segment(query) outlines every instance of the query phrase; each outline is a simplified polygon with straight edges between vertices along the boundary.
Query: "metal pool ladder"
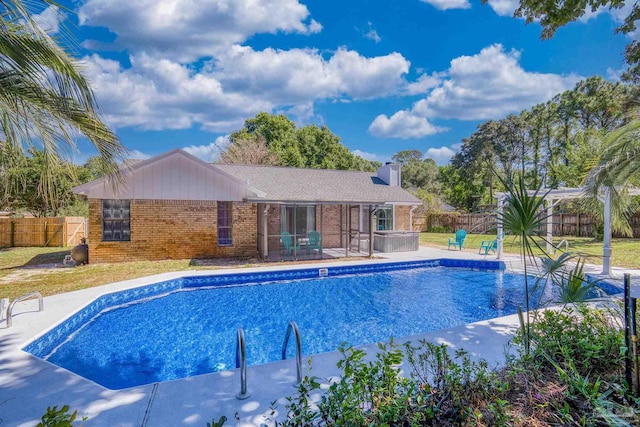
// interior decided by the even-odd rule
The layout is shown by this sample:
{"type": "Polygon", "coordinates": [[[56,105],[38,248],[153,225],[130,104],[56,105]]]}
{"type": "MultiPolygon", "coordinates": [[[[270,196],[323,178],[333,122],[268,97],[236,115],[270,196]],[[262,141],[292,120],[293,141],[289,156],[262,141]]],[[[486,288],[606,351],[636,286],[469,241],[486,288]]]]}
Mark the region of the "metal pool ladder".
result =
{"type": "Polygon", "coordinates": [[[301,338],[299,330],[296,323],[294,321],[290,321],[286,333],[282,348],[282,360],[286,360],[286,351],[290,336],[293,330],[296,341],[296,376],[297,378],[294,387],[301,383],[302,377],[302,365],[301,342],[301,338]]]}
{"type": "Polygon", "coordinates": [[[25,300],[32,297],[38,297],[39,308],[38,311],[44,311],[43,298],[41,293],[36,291],[37,292],[32,292],[19,297],[12,301],[8,307],[6,313],[6,327],[8,328],[12,326],[12,313],[13,309],[17,303],[25,300]]]}
{"type": "Polygon", "coordinates": [[[240,393],[236,394],[237,399],[242,400],[249,398],[250,394],[247,390],[247,377],[246,373],[247,369],[246,364],[246,345],[245,341],[244,332],[240,326],[237,331],[236,361],[236,368],[240,368],[240,374],[241,386],[240,393]]]}

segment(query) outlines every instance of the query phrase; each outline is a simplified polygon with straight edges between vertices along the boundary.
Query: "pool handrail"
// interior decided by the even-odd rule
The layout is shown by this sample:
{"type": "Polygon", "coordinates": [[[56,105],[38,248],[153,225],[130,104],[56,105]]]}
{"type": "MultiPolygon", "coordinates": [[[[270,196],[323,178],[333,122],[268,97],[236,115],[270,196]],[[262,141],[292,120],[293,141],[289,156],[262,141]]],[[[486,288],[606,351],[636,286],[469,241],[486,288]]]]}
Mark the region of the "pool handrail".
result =
{"type": "Polygon", "coordinates": [[[21,296],[12,301],[8,307],[6,313],[6,327],[8,328],[12,326],[12,313],[13,309],[17,303],[32,297],[37,296],[38,298],[39,307],[38,311],[44,311],[43,297],[40,292],[35,291],[21,296]]]}
{"type": "Polygon", "coordinates": [[[282,360],[286,360],[286,352],[290,336],[293,330],[296,341],[296,382],[294,383],[294,387],[300,384],[302,380],[302,363],[301,342],[301,338],[299,329],[297,325],[294,321],[290,321],[288,326],[282,348],[282,360]]]}
{"type": "Polygon", "coordinates": [[[247,391],[246,358],[246,345],[243,328],[239,327],[237,331],[236,359],[236,368],[240,368],[240,375],[241,387],[240,391],[236,396],[237,399],[242,400],[247,399],[251,394],[247,391]]]}

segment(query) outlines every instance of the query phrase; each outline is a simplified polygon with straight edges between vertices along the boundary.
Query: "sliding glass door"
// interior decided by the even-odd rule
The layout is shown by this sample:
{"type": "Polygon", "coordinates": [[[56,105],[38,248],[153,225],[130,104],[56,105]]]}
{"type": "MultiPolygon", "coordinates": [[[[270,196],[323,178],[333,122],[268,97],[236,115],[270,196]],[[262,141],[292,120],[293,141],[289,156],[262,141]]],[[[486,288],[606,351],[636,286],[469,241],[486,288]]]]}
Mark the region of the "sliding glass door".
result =
{"type": "Polygon", "coordinates": [[[316,206],[283,205],[281,208],[281,214],[280,219],[282,232],[288,232],[299,237],[306,237],[311,230],[316,230],[316,206]]]}

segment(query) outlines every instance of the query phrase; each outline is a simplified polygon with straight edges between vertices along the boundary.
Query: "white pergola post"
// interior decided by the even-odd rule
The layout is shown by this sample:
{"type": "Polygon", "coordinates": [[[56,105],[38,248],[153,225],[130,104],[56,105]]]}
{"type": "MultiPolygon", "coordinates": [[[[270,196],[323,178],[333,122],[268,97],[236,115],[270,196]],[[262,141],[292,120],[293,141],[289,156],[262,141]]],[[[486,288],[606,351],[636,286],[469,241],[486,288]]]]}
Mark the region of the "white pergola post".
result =
{"type": "Polygon", "coordinates": [[[553,254],[553,247],[552,243],[553,235],[553,199],[548,198],[546,199],[547,207],[546,230],[546,248],[547,254],[551,257],[553,254]]]}
{"type": "Polygon", "coordinates": [[[497,254],[497,260],[501,260],[503,252],[503,233],[502,216],[504,207],[505,197],[504,195],[498,195],[497,204],[497,254]]]}
{"type": "Polygon", "coordinates": [[[611,266],[611,251],[612,253],[611,244],[611,199],[610,188],[606,187],[604,189],[604,223],[603,238],[604,242],[603,249],[603,266],[602,275],[609,275],[611,266]]]}

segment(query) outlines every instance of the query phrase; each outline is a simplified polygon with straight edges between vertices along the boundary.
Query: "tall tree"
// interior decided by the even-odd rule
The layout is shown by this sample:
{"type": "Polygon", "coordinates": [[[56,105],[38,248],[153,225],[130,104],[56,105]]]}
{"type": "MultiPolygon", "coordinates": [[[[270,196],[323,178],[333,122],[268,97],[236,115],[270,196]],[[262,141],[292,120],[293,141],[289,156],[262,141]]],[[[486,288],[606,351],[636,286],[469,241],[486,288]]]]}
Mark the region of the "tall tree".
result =
{"type": "MultiPolygon", "coordinates": [[[[115,135],[100,119],[95,101],[89,83],[82,74],[79,62],[63,49],[56,38],[48,34],[37,24],[26,5],[45,7],[53,2],[47,0],[26,3],[21,0],[2,0],[0,5],[0,128],[3,138],[0,144],[12,147],[13,152],[25,154],[36,146],[42,147],[43,160],[49,167],[43,168],[42,182],[39,188],[43,197],[52,198],[55,192],[54,166],[60,163],[60,151],[63,146],[74,149],[75,143],[72,134],[78,132],[88,138],[113,173],[117,172],[117,164],[124,156],[125,150],[115,135]]],[[[0,179],[7,179],[6,174],[1,174],[0,179]]]]}
{"type": "Polygon", "coordinates": [[[261,135],[242,138],[236,137],[229,145],[225,151],[220,154],[220,163],[225,164],[263,165],[279,165],[280,163],[278,156],[269,150],[266,144],[265,138],[261,135]]]}
{"type": "Polygon", "coordinates": [[[373,171],[381,164],[366,160],[353,154],[340,142],[340,138],[336,135],[326,126],[309,125],[299,128],[283,114],[276,115],[263,112],[258,114],[253,118],[247,119],[243,128],[230,134],[231,143],[230,148],[239,141],[251,141],[259,137],[263,138],[268,149],[277,158],[278,163],[287,166],[313,168],[373,171]]]}
{"type": "Polygon", "coordinates": [[[303,159],[298,147],[296,136],[296,128],[295,124],[283,114],[276,115],[272,115],[265,112],[260,112],[254,118],[246,119],[243,129],[231,133],[230,138],[232,143],[238,139],[248,139],[255,138],[258,134],[263,137],[269,150],[277,155],[281,163],[286,166],[299,167],[303,167],[303,159]]]}
{"type": "Polygon", "coordinates": [[[3,196],[0,200],[0,206],[14,210],[24,210],[36,216],[58,216],[65,209],[77,202],[77,197],[72,191],[73,186],[92,180],[91,172],[86,168],[62,161],[58,163],[52,164],[47,161],[44,151],[32,149],[27,157],[22,157],[10,168],[6,170],[4,182],[6,186],[3,196]],[[46,175],[50,177],[53,184],[51,197],[45,197],[45,193],[41,187],[45,184],[41,178],[46,175]]]}

